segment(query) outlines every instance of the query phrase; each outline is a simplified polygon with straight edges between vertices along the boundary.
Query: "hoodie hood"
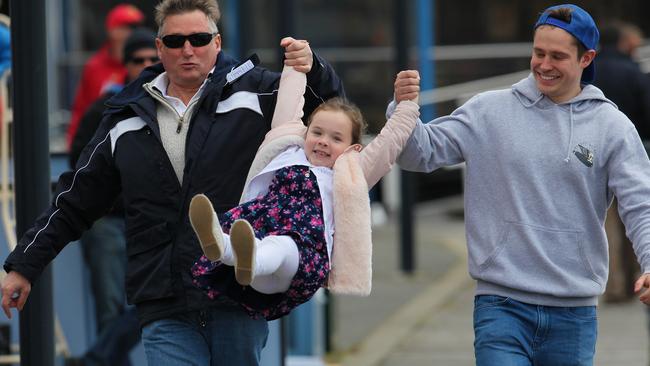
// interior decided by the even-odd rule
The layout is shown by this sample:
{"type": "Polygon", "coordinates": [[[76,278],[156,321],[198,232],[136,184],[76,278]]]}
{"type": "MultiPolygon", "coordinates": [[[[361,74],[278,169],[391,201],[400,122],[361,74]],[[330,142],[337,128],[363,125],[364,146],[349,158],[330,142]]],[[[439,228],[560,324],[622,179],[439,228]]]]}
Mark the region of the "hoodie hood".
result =
{"type": "MultiPolygon", "coordinates": [[[[544,96],[537,87],[536,82],[532,73],[529,76],[512,85],[512,91],[523,105],[528,108],[536,105],[541,108],[547,107],[557,104],[550,99],[544,96]]],[[[602,91],[596,87],[590,84],[583,84],[580,94],[568,101],[558,104],[561,105],[572,105],[574,111],[579,112],[583,109],[591,107],[591,103],[608,103],[617,108],[613,102],[606,98],[602,91]]]]}
{"type": "Polygon", "coordinates": [[[531,108],[535,106],[542,108],[551,108],[555,106],[568,106],[569,112],[569,120],[570,128],[569,141],[564,162],[569,163],[573,144],[574,126],[574,116],[584,111],[595,107],[599,104],[606,103],[611,104],[614,108],[618,108],[613,102],[606,98],[601,90],[590,84],[583,84],[581,92],[573,98],[563,103],[557,104],[540,92],[537,86],[534,76],[531,72],[528,77],[518,82],[512,86],[512,91],[525,108],[531,108]]]}

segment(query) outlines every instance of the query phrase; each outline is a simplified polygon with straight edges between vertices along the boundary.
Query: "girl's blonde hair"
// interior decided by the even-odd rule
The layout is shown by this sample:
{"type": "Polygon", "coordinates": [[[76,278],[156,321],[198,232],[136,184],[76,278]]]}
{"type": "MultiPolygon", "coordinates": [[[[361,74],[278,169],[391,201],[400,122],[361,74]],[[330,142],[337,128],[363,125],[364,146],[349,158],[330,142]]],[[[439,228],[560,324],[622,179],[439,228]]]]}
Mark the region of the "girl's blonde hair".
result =
{"type": "Polygon", "coordinates": [[[346,99],[338,97],[336,97],[326,101],[318,106],[312,113],[308,119],[307,126],[311,124],[313,116],[320,111],[339,111],[344,113],[352,123],[352,144],[361,144],[361,137],[365,132],[367,125],[359,108],[355,105],[346,99]]]}

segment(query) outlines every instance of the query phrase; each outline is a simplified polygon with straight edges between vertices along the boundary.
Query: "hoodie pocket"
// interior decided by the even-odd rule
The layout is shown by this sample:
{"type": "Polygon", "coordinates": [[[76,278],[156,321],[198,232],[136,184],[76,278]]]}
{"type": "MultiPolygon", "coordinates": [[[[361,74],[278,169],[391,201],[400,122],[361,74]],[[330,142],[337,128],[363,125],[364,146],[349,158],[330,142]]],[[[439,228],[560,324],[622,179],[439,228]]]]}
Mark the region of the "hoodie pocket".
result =
{"type": "Polygon", "coordinates": [[[488,257],[485,261],[479,264],[479,278],[483,280],[522,291],[551,295],[561,297],[585,297],[598,295],[602,289],[602,285],[595,274],[586,252],[582,241],[584,236],[581,231],[550,228],[515,222],[505,222],[506,226],[499,244],[488,257]]]}
{"type": "Polygon", "coordinates": [[[128,237],[127,253],[128,259],[127,265],[126,286],[127,298],[129,303],[138,303],[144,301],[168,297],[172,295],[171,277],[171,257],[172,251],[171,236],[166,223],[162,223],[132,235],[128,237]]]}

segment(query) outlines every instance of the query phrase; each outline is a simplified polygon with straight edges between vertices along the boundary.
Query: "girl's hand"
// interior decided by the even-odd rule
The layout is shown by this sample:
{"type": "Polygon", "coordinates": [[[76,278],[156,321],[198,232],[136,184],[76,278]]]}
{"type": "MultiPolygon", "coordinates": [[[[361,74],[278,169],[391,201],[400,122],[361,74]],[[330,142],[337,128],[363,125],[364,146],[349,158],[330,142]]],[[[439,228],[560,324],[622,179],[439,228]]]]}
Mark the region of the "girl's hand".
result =
{"type": "Polygon", "coordinates": [[[396,77],[394,84],[394,89],[395,101],[398,103],[404,100],[410,100],[418,103],[419,99],[420,85],[420,78],[418,70],[405,70],[399,72],[396,77]]]}
{"type": "Polygon", "coordinates": [[[313,63],[313,55],[308,42],[305,40],[297,40],[291,37],[286,37],[281,40],[280,45],[285,48],[285,58],[284,65],[289,66],[293,66],[296,71],[307,73],[311,70],[313,63]]]}
{"type": "Polygon", "coordinates": [[[638,294],[640,301],[647,305],[650,305],[650,273],[646,273],[641,276],[635,283],[634,292],[638,294]]]}

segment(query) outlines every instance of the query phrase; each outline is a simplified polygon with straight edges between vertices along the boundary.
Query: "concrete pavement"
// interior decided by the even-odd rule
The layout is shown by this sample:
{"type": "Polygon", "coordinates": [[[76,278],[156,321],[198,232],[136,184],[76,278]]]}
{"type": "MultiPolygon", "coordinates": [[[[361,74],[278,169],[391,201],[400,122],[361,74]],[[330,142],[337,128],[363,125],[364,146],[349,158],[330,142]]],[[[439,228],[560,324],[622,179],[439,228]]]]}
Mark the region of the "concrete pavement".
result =
{"type": "MultiPolygon", "coordinates": [[[[467,275],[464,229],[462,217],[462,197],[453,197],[418,206],[416,210],[416,244],[417,267],[413,275],[405,275],[399,270],[398,231],[393,219],[381,227],[373,228],[374,249],[373,260],[373,293],[367,298],[340,296],[333,297],[332,327],[332,345],[334,349],[327,359],[329,365],[367,366],[474,365],[472,315],[474,282],[467,275]]],[[[602,304],[599,308],[599,333],[595,366],[648,366],[648,349],[647,320],[644,306],[636,301],[622,304],[602,304]]]]}

